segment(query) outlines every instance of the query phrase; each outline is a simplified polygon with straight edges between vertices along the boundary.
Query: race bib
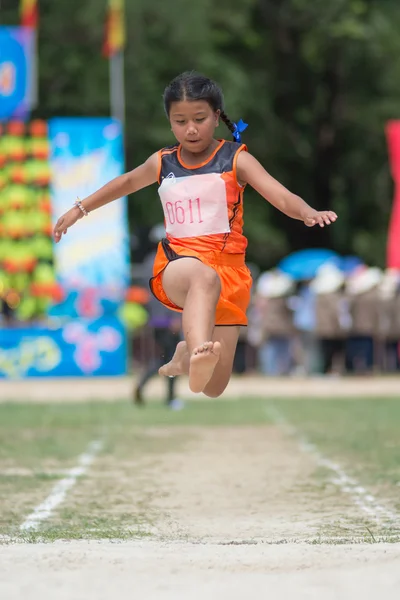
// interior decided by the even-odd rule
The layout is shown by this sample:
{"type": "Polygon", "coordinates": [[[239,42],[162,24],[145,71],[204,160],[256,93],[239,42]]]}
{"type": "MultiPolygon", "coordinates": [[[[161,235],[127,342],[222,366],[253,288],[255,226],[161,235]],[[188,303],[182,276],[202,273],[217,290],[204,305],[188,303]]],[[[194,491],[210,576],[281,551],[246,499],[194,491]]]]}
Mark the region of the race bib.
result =
{"type": "Polygon", "coordinates": [[[225,183],[219,174],[212,173],[176,178],[172,175],[163,179],[158,191],[163,208],[166,226],[166,232],[174,238],[196,237],[230,232],[226,190],[225,183]]]}

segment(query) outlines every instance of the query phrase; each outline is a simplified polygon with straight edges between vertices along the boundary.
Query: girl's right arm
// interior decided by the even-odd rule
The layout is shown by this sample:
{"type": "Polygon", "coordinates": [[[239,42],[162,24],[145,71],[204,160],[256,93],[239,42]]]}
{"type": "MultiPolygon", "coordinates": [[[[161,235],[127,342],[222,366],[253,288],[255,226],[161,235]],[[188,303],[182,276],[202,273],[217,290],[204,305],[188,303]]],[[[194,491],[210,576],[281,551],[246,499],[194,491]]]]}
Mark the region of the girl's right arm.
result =
{"type": "MultiPolygon", "coordinates": [[[[115,178],[95,192],[84,199],[81,204],[88,213],[117,199],[135,192],[156,182],[158,178],[158,173],[159,163],[158,152],[151,156],[142,164],[133,170],[115,178]]],[[[78,206],[74,206],[58,220],[54,230],[54,239],[56,243],[60,241],[62,234],[67,232],[67,229],[73,225],[78,220],[85,215],[78,206]]]]}

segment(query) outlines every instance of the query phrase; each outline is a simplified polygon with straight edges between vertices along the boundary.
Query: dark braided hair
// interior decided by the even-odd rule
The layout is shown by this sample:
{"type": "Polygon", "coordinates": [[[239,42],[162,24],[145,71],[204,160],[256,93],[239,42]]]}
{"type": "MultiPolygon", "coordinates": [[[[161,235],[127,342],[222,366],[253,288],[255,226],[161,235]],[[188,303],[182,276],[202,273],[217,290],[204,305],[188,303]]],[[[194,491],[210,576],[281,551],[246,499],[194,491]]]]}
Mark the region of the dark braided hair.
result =
{"type": "Polygon", "coordinates": [[[222,120],[231,132],[234,133],[235,131],[235,125],[232,123],[223,110],[221,110],[220,115],[221,120],[222,120]]]}
{"type": "Polygon", "coordinates": [[[163,98],[165,111],[168,118],[170,113],[171,105],[174,102],[186,100],[205,100],[215,112],[219,110],[221,119],[233,134],[236,129],[235,124],[229,119],[224,111],[224,99],[222,91],[218,84],[206,77],[194,71],[182,73],[171,81],[164,91],[163,98]]]}

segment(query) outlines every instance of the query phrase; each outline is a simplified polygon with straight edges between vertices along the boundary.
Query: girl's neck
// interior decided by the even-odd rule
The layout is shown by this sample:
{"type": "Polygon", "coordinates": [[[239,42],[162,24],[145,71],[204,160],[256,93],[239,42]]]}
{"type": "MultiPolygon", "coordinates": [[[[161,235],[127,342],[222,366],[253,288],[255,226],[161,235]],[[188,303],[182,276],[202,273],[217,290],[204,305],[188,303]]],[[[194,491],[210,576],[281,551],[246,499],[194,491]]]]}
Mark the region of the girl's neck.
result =
{"type": "Polygon", "coordinates": [[[188,165],[196,165],[206,161],[216,149],[220,142],[217,139],[213,138],[208,146],[201,152],[197,153],[193,153],[188,151],[181,146],[181,156],[183,161],[188,165]]]}

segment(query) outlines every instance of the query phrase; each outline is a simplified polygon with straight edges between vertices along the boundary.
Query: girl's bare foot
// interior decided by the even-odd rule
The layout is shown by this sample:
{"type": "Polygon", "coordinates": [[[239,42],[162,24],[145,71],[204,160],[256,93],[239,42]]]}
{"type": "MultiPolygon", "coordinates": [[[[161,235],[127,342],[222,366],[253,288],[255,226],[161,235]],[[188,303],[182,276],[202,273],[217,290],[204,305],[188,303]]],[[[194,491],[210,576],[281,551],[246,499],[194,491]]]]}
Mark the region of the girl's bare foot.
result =
{"type": "Polygon", "coordinates": [[[202,392],[213,374],[215,367],[220,357],[221,345],[219,342],[215,342],[209,341],[194,349],[190,358],[189,377],[189,386],[192,392],[197,393],[202,392]]]}
{"type": "Polygon", "coordinates": [[[187,349],[186,341],[182,341],[177,344],[176,349],[171,361],[162,366],[158,371],[160,375],[165,376],[172,377],[184,374],[188,374],[187,365],[189,357],[187,349]]]}

